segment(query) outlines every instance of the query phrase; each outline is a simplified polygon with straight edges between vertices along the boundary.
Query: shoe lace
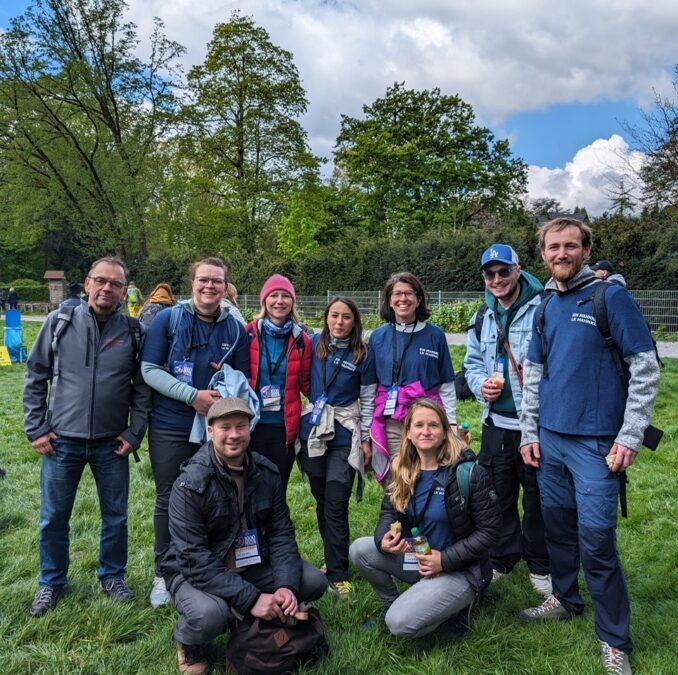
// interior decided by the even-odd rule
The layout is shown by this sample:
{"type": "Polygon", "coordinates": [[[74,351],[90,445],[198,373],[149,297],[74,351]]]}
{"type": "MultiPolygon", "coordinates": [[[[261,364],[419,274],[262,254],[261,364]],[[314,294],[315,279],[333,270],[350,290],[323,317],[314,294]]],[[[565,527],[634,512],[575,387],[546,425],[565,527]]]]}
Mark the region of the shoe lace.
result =
{"type": "Polygon", "coordinates": [[[603,662],[607,672],[616,675],[621,675],[623,671],[625,653],[622,651],[604,642],[601,642],[603,653],[603,662]]]}
{"type": "Polygon", "coordinates": [[[131,593],[129,588],[123,579],[113,579],[108,581],[105,585],[105,590],[110,593],[115,594],[121,594],[125,595],[131,593]]]}
{"type": "Polygon", "coordinates": [[[47,603],[51,602],[54,592],[53,588],[46,586],[41,586],[38,591],[35,598],[34,602],[37,603],[47,602],[47,603]]]}
{"type": "Polygon", "coordinates": [[[349,594],[352,590],[352,586],[351,582],[347,581],[338,581],[333,583],[334,589],[340,594],[349,594]]]}
{"type": "Polygon", "coordinates": [[[536,609],[537,613],[542,614],[559,607],[560,603],[556,597],[556,596],[552,594],[540,605],[536,609]]]}

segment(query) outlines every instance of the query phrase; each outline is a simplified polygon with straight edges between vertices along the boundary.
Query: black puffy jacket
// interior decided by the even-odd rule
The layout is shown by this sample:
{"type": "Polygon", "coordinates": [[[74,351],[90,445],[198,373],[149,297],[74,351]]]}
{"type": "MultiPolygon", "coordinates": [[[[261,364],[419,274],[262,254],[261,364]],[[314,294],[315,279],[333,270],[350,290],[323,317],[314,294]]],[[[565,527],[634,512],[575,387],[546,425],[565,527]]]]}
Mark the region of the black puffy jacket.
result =
{"type": "MultiPolygon", "coordinates": [[[[170,549],[161,564],[161,571],[167,581],[179,573],[195,588],[225,599],[229,605],[244,614],[254,605],[260,593],[257,588],[225,565],[226,555],[240,529],[240,516],[236,484],[227,470],[216,462],[211,442],[208,442],[185,464],[171,491],[169,506],[170,549]]],[[[249,528],[257,528],[262,564],[270,564],[275,578],[275,588],[287,587],[296,594],[299,590],[302,563],[295,539],[295,533],[283,492],[280,476],[275,466],[260,454],[247,452],[246,480],[245,515],[249,528]]]]}
{"type": "MultiPolygon", "coordinates": [[[[456,475],[456,463],[446,468],[444,476],[445,480],[445,504],[450,527],[454,537],[454,543],[441,552],[443,572],[452,572],[462,570],[469,582],[477,593],[490,583],[492,575],[492,568],[489,557],[489,548],[499,535],[501,527],[501,515],[490,477],[486,470],[480,465],[475,466],[471,475],[469,505],[465,504],[457,484],[456,475]]],[[[381,541],[393,522],[399,520],[402,524],[403,536],[411,536],[411,528],[413,524],[405,513],[398,512],[391,503],[390,496],[386,494],[382,502],[381,513],[375,532],[375,544],[381,552],[381,541]]],[[[475,456],[470,450],[463,453],[459,461],[475,461],[475,456]]]]}

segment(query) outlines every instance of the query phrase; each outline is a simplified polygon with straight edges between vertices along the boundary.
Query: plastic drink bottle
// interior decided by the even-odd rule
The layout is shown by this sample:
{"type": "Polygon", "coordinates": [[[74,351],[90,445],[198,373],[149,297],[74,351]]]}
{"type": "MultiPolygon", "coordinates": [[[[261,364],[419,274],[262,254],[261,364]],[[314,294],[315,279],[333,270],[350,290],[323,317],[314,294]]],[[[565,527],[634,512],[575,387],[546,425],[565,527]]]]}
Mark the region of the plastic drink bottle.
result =
{"type": "Polygon", "coordinates": [[[467,446],[470,446],[471,440],[470,425],[468,421],[463,421],[458,427],[458,435],[467,446]]]}
{"type": "Polygon", "coordinates": [[[418,528],[414,527],[411,531],[412,537],[412,544],[414,549],[416,553],[423,555],[427,555],[431,553],[431,548],[426,536],[420,533],[418,528]]]}

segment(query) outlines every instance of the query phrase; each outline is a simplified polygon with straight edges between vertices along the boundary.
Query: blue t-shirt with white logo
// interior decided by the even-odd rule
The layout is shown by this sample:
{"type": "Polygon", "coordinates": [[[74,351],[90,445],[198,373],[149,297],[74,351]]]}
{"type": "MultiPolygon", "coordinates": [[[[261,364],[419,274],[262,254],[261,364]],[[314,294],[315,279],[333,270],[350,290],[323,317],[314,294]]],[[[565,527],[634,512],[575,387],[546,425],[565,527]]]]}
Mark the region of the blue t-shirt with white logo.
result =
{"type": "Polygon", "coordinates": [[[445,483],[446,471],[436,470],[421,470],[413,494],[408,505],[407,514],[408,518],[413,525],[419,528],[420,533],[426,536],[432,549],[443,550],[453,544],[454,540],[445,506],[445,483]],[[425,505],[433,485],[433,491],[427,509],[425,505]],[[415,511],[419,519],[419,523],[415,522],[415,511]]]}
{"type": "MultiPolygon", "coordinates": [[[[622,426],[626,397],[610,351],[597,326],[592,303],[592,284],[575,291],[557,294],[548,301],[544,315],[544,336],[547,366],[539,387],[539,425],[551,431],[567,434],[593,436],[615,436],[622,426]]],[[[625,357],[654,349],[650,332],[639,308],[632,296],[622,286],[610,286],[604,295],[611,334],[625,357]]],[[[543,363],[543,344],[535,323],[527,358],[534,363],[543,363]]]]}
{"type": "MultiPolygon", "coordinates": [[[[365,355],[359,364],[354,364],[352,351],[348,349],[339,349],[326,360],[320,360],[317,355],[316,348],[320,338],[320,334],[314,334],[312,338],[312,358],[309,402],[314,403],[324,393],[324,382],[330,380],[338,367],[337,375],[325,393],[328,398],[328,404],[335,406],[348,406],[358,399],[360,395],[360,386],[367,383],[364,380],[367,372],[371,370],[371,358],[369,354],[365,355]]],[[[335,422],[335,436],[327,447],[347,447],[351,445],[351,433],[340,424],[335,422]]],[[[303,416],[301,420],[300,438],[304,441],[308,439],[311,429],[311,414],[303,416]]]]}
{"type": "MultiPolygon", "coordinates": [[[[396,385],[405,385],[419,381],[426,390],[454,380],[454,373],[445,334],[440,328],[429,323],[425,323],[424,327],[412,334],[408,326],[405,331],[396,330],[396,360],[402,362],[396,385]]],[[[369,383],[379,383],[387,387],[392,386],[393,354],[392,343],[394,328],[390,322],[374,330],[369,339],[369,348],[374,364],[373,370],[368,376],[369,383]]]]}

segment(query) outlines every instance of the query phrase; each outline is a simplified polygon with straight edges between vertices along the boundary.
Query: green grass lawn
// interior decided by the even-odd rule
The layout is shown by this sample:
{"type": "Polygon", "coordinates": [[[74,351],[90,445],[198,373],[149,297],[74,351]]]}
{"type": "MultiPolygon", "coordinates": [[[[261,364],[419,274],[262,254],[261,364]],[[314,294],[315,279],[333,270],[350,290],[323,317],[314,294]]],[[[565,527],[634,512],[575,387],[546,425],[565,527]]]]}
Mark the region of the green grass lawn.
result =
{"type": "MultiPolygon", "coordinates": [[[[142,449],[142,462],[131,466],[129,583],[138,594],[135,602],[124,606],[112,603],[99,592],[96,575],[100,524],[94,483],[89,472],[84,474],[71,523],[71,561],[69,590],[54,612],[39,620],[27,615],[36,587],[38,561],[37,528],[39,501],[39,460],[22,433],[21,395],[24,366],[0,368],[0,465],[7,470],[7,479],[0,484],[0,672],[4,674],[162,674],[178,672],[172,630],[176,615],[172,606],[152,611],[147,598],[153,576],[152,536],[153,484],[147,453],[142,449]]],[[[511,576],[493,586],[475,616],[472,632],[464,642],[448,646],[440,636],[410,642],[394,638],[382,627],[365,634],[360,625],[379,608],[377,600],[366,581],[355,578],[355,592],[348,602],[327,593],[318,604],[326,625],[332,652],[318,667],[304,671],[328,675],[473,673],[536,674],[560,673],[564,675],[602,673],[590,606],[582,619],[544,626],[525,625],[516,618],[517,611],[539,600],[529,587],[526,568],[521,563],[511,576]]],[[[678,673],[675,637],[678,627],[678,544],[675,537],[677,433],[675,412],[678,407],[678,361],[667,360],[655,422],[667,432],[658,452],[643,451],[637,465],[630,470],[629,517],[619,526],[619,543],[632,599],[635,672],[656,675],[678,673]]],[[[322,562],[322,548],[315,521],[314,503],[308,487],[295,468],[288,495],[302,555],[319,566],[322,562]]],[[[352,538],[372,534],[377,517],[382,489],[370,478],[362,503],[351,502],[352,538]]],[[[476,403],[460,403],[459,420],[470,420],[478,448],[480,407],[476,403]]],[[[228,637],[223,635],[210,649],[215,673],[224,673],[222,651],[228,637]]],[[[30,347],[39,324],[26,322],[25,341],[30,347]]],[[[455,366],[459,368],[464,349],[453,348],[455,366]]]]}

